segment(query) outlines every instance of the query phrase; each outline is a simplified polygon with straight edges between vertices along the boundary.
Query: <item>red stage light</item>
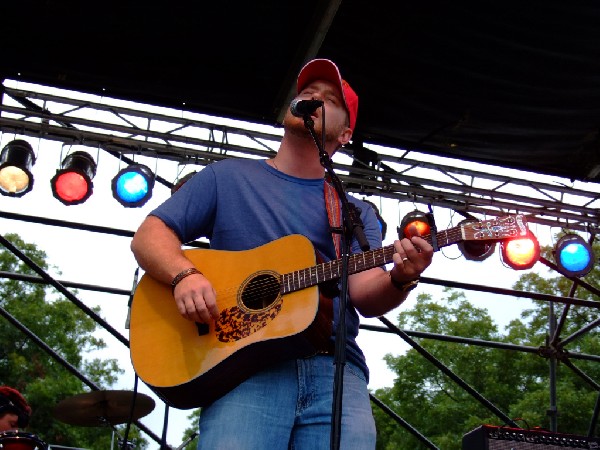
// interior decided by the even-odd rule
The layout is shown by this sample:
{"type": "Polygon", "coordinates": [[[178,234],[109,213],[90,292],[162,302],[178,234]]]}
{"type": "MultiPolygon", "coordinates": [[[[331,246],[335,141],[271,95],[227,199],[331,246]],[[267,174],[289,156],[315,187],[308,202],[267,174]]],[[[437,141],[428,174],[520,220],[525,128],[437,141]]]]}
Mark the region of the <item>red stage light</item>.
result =
{"type": "Polygon", "coordinates": [[[540,255],[540,247],[537,238],[530,232],[527,237],[503,241],[501,247],[502,261],[515,270],[526,270],[532,268],[539,259],[540,255]]]}
{"type": "Polygon", "coordinates": [[[410,227],[414,226],[422,237],[428,235],[431,233],[429,222],[425,213],[416,210],[409,213],[403,218],[400,226],[398,230],[399,236],[401,238],[406,237],[410,238],[414,234],[410,232],[410,227]]]}
{"type": "Polygon", "coordinates": [[[85,177],[78,173],[74,172],[65,172],[58,175],[55,180],[55,188],[56,194],[60,198],[58,199],[68,203],[81,202],[86,196],[90,189],[88,182],[85,177]]]}
{"type": "Polygon", "coordinates": [[[73,205],[83,203],[92,195],[93,189],[93,185],[92,180],[96,172],[96,165],[92,157],[87,153],[77,151],[65,157],[60,170],[57,171],[51,182],[52,189],[54,197],[66,205],[73,205]]]}

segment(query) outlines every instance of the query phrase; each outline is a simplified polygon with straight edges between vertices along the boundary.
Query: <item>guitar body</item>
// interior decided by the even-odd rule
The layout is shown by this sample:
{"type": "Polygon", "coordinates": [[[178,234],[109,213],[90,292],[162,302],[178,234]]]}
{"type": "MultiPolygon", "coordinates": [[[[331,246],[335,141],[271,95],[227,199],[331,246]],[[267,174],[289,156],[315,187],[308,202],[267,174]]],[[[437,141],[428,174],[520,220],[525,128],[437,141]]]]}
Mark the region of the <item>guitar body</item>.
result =
{"type": "Polygon", "coordinates": [[[136,289],[131,307],[130,348],[132,362],[137,375],[170,406],[182,409],[208,405],[260,369],[279,360],[308,356],[326,348],[331,334],[331,302],[326,301],[321,310],[318,287],[314,286],[281,295],[279,274],[293,272],[315,264],[315,251],[309,240],[303,236],[291,235],[248,251],[228,251],[197,249],[185,250],[186,255],[211,282],[217,293],[217,303],[221,315],[218,321],[203,327],[182,317],[177,310],[170,286],[155,280],[146,274],[141,279],[136,289]],[[253,294],[259,290],[261,297],[257,300],[253,294]]]}

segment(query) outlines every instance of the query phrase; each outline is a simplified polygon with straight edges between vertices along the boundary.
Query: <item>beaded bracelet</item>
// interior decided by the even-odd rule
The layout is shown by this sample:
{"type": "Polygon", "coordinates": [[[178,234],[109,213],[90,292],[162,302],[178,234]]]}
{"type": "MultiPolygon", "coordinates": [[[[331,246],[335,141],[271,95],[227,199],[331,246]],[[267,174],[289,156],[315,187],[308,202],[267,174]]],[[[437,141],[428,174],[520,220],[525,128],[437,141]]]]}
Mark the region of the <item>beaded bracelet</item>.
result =
{"type": "Polygon", "coordinates": [[[189,275],[196,274],[201,274],[202,276],[202,272],[193,267],[184,270],[177,274],[173,279],[171,283],[172,292],[174,292],[176,285],[189,275]]]}

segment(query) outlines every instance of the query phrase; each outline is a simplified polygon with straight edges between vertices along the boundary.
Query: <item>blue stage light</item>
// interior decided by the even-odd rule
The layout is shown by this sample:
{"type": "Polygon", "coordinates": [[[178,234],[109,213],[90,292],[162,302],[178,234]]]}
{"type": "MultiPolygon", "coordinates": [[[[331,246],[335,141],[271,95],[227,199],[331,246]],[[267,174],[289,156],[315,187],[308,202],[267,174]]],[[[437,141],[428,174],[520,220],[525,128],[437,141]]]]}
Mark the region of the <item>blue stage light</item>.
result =
{"type": "Polygon", "coordinates": [[[576,234],[569,233],[560,238],[555,248],[554,253],[557,266],[561,272],[568,276],[583,276],[590,272],[593,267],[595,260],[591,245],[585,241],[582,237],[576,234]]]}
{"type": "Polygon", "coordinates": [[[364,199],[363,200],[364,202],[370,205],[373,209],[376,215],[379,225],[382,237],[382,240],[385,239],[387,230],[387,224],[383,219],[376,205],[372,202],[368,200],[364,199]]]}
{"type": "Polygon", "coordinates": [[[112,187],[113,197],[125,207],[139,207],[145,204],[149,200],[152,195],[152,191],[154,184],[154,177],[151,171],[147,166],[140,164],[132,164],[132,165],[119,171],[112,181],[112,187]]]}

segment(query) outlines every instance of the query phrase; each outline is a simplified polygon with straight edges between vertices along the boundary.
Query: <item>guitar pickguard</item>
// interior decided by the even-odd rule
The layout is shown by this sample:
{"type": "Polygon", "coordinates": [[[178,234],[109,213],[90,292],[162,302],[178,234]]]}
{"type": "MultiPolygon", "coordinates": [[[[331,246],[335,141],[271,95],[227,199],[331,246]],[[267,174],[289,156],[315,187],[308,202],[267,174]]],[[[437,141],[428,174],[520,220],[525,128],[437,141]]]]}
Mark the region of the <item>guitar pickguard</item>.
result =
{"type": "Polygon", "coordinates": [[[278,315],[282,307],[282,301],[280,301],[269,309],[265,311],[257,312],[247,312],[236,306],[222,310],[219,317],[215,325],[215,331],[217,339],[222,342],[233,342],[249,336],[264,327],[278,315]]]}

